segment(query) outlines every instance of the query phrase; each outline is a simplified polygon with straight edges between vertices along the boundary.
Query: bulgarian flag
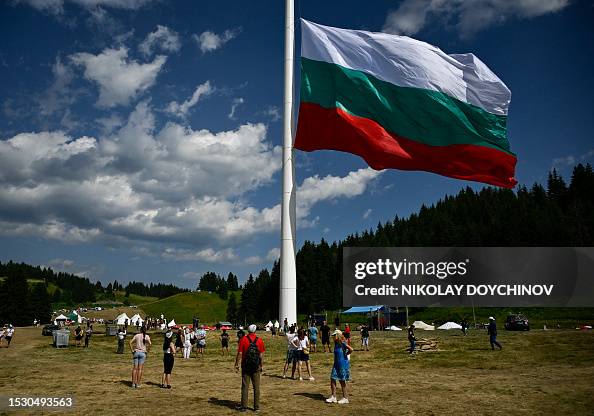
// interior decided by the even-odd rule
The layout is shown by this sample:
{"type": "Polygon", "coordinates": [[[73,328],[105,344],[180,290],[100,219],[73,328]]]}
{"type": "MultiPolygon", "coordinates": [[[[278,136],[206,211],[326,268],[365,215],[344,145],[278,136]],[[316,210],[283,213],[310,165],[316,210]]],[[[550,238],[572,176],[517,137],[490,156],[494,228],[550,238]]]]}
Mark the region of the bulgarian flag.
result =
{"type": "Polygon", "coordinates": [[[323,26],[301,19],[301,82],[299,116],[294,148],[306,151],[326,149],[342,151],[359,155],[375,170],[390,168],[428,171],[449,177],[482,182],[511,189],[518,182],[513,178],[517,157],[511,152],[506,132],[506,122],[511,93],[504,83],[480,60],[471,53],[448,55],[435,46],[407,37],[323,26]]]}

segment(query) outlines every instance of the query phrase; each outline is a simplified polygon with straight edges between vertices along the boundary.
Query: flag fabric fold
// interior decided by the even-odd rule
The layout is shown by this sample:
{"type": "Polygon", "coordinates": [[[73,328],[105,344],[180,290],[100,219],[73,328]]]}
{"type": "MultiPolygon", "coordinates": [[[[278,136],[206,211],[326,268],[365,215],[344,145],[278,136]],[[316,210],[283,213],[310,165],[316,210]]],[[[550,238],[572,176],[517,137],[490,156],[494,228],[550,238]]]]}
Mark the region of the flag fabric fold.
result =
{"type": "Polygon", "coordinates": [[[507,136],[506,123],[511,94],[508,88],[485,64],[472,54],[447,55],[437,47],[408,37],[323,26],[301,19],[301,82],[299,116],[294,148],[306,151],[327,149],[342,151],[359,155],[374,169],[390,168],[428,171],[455,178],[482,182],[509,188],[515,186],[514,172],[517,159],[511,151],[507,136]]]}

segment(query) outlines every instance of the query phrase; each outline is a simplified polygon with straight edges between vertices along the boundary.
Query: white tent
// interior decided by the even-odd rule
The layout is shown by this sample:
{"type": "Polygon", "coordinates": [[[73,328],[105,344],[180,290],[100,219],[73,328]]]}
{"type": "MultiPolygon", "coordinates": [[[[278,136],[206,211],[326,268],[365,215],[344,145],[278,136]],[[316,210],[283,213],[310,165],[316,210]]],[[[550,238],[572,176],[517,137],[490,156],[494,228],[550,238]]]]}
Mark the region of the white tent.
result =
{"type": "Polygon", "coordinates": [[[277,319],[274,324],[274,326],[277,330],[280,326],[279,322],[277,319]]]}
{"type": "Polygon", "coordinates": [[[169,327],[173,327],[177,326],[177,325],[174,319],[172,319],[168,324],[167,326],[169,327]]]}
{"type": "Polygon", "coordinates": [[[56,325],[65,323],[68,318],[65,315],[61,314],[55,318],[54,323],[56,325]]]}
{"type": "Polygon", "coordinates": [[[449,321],[438,327],[437,329],[443,330],[456,329],[462,329],[462,326],[454,322],[449,321]]]}
{"type": "Polygon", "coordinates": [[[138,313],[134,315],[130,319],[131,326],[132,325],[141,325],[145,322],[144,321],[138,313]]]}
{"type": "Polygon", "coordinates": [[[395,331],[402,331],[402,329],[396,326],[393,325],[389,327],[390,330],[395,331]]]}
{"type": "Polygon", "coordinates": [[[436,328],[432,325],[429,325],[425,323],[422,321],[415,321],[413,324],[415,328],[415,329],[428,330],[433,330],[436,328]]]}
{"type": "Polygon", "coordinates": [[[128,317],[126,313],[121,313],[116,319],[116,324],[119,325],[125,325],[126,323],[127,320],[129,325],[130,323],[130,318],[128,317]]]}

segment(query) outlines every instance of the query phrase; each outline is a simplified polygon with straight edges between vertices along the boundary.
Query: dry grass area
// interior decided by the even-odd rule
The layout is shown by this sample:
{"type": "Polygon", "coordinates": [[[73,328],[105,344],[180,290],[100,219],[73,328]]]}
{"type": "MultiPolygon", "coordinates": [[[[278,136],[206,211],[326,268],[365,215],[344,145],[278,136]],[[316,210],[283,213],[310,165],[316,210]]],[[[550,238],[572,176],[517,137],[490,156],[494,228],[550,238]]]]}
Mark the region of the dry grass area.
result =
{"type": "MultiPolygon", "coordinates": [[[[323,402],[329,391],[328,382],[332,361],[332,354],[311,354],[315,382],[281,379],[285,347],[284,338],[272,340],[268,334],[263,334],[267,349],[262,380],[261,414],[282,415],[293,413],[319,414],[412,415],[443,415],[594,414],[594,333],[574,331],[531,331],[527,333],[501,333],[499,339],[504,346],[503,351],[490,351],[485,332],[473,331],[466,338],[458,331],[418,332],[418,337],[438,338],[440,350],[410,357],[402,350],[408,345],[404,333],[371,333],[371,352],[359,352],[359,337],[354,338],[355,351],[352,358],[351,404],[343,406],[323,402]]],[[[157,415],[183,412],[185,408],[199,414],[234,414],[240,395],[240,376],[233,371],[233,356],[221,358],[217,332],[210,333],[206,355],[201,359],[184,360],[176,357],[171,391],[158,388],[162,371],[161,334],[152,334],[154,345],[146,364],[143,385],[139,390],[130,388],[131,354],[117,355],[115,339],[102,335],[94,335],[89,349],[71,347],[58,350],[52,347],[50,337],[41,337],[39,328],[18,328],[10,348],[0,348],[2,371],[0,379],[0,395],[52,396],[75,395],[75,409],[68,414],[102,415],[129,414],[157,415]]]]}

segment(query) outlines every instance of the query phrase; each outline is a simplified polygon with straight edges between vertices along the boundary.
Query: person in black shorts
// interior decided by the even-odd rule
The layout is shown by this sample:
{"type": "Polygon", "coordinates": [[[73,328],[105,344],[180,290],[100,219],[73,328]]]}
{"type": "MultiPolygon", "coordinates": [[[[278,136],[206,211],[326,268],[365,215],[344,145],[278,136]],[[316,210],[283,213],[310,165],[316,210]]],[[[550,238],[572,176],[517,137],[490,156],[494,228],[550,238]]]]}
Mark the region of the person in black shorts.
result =
{"type": "Polygon", "coordinates": [[[175,344],[173,340],[173,333],[169,328],[165,334],[163,346],[163,353],[164,372],[163,372],[161,388],[171,388],[171,377],[172,369],[174,365],[174,357],[176,350],[175,344]]]}
{"type": "Polygon", "coordinates": [[[320,330],[322,338],[322,344],[324,352],[326,352],[326,347],[328,348],[328,352],[331,352],[330,345],[330,328],[327,324],[327,320],[324,320],[320,330]]]}
{"type": "Polygon", "coordinates": [[[228,357],[229,355],[229,340],[230,336],[227,332],[225,328],[224,330],[223,328],[221,336],[220,334],[221,339],[222,355],[225,356],[225,351],[228,357]]]}

